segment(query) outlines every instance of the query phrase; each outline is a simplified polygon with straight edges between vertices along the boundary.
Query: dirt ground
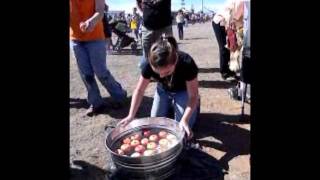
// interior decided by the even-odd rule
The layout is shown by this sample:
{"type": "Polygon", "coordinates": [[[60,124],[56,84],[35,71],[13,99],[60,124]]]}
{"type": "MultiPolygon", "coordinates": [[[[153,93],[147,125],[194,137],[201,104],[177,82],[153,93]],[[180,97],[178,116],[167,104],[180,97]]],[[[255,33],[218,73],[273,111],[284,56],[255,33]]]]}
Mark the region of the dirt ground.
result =
{"type": "MultiPolygon", "coordinates": [[[[200,87],[199,89],[201,98],[201,112],[194,130],[196,142],[200,145],[202,151],[208,154],[215,159],[224,170],[225,173],[223,179],[228,180],[250,180],[250,104],[246,104],[245,109],[246,118],[249,120],[245,122],[238,122],[240,112],[241,102],[230,99],[227,92],[228,88],[234,85],[222,80],[219,71],[219,58],[218,45],[215,38],[212,27],[210,22],[203,24],[189,25],[185,30],[184,40],[178,41],[180,49],[190,54],[196,62],[200,70],[198,78],[200,87]]],[[[110,167],[110,158],[104,146],[104,137],[105,139],[104,127],[109,124],[113,124],[126,116],[130,107],[128,106],[118,110],[109,109],[101,114],[91,117],[87,117],[83,115],[88,105],[86,102],[86,89],[80,78],[75,60],[71,50],[70,55],[70,156],[71,180],[80,180],[91,179],[98,180],[107,179],[105,175],[110,167]]],[[[108,55],[107,60],[107,65],[109,69],[114,76],[128,92],[128,101],[130,101],[132,93],[134,89],[140,73],[138,66],[140,56],[131,54],[129,49],[125,49],[121,55],[108,55]]],[[[149,117],[155,84],[156,83],[152,83],[147,90],[141,106],[136,117],[149,117]]],[[[107,102],[110,102],[110,97],[107,91],[98,82],[101,93],[107,102]]],[[[173,25],[174,34],[177,38],[177,28],[173,25]]]]}

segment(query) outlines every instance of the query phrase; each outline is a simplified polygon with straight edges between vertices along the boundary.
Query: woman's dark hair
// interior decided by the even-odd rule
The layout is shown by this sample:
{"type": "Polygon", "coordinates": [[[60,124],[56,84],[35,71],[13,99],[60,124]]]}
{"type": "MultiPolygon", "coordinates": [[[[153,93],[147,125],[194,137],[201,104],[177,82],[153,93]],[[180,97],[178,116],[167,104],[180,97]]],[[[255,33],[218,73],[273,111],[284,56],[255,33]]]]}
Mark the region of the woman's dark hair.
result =
{"type": "Polygon", "coordinates": [[[168,65],[175,64],[177,60],[177,52],[178,48],[177,43],[174,37],[160,37],[160,39],[153,44],[150,49],[149,56],[149,58],[148,58],[151,65],[156,68],[162,67],[166,67],[168,65]]]}

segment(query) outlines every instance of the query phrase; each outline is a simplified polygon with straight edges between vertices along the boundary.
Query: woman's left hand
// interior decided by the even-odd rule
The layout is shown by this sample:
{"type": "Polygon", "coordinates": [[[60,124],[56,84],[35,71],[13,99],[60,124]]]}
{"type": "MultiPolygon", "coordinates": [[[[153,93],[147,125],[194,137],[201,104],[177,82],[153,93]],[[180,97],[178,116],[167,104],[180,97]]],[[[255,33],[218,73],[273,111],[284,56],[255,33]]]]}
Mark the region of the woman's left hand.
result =
{"type": "Polygon", "coordinates": [[[187,122],[183,120],[182,119],[179,123],[179,125],[183,127],[185,130],[187,134],[187,139],[189,140],[193,137],[193,133],[187,122]]]}

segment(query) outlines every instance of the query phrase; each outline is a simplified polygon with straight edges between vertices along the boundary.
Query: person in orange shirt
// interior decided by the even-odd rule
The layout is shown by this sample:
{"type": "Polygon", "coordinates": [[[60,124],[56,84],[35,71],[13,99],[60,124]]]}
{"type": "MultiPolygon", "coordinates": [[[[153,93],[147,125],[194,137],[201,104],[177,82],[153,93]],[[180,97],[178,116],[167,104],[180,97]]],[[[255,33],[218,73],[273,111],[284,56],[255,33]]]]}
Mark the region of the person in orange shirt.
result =
{"type": "Polygon", "coordinates": [[[70,37],[74,53],[77,63],[80,75],[88,91],[87,100],[91,107],[87,110],[86,115],[91,116],[105,109],[106,105],[101,96],[95,77],[95,74],[100,82],[107,90],[113,99],[112,107],[120,107],[126,99],[127,93],[122,87],[114,78],[113,76],[107,68],[106,63],[106,45],[105,40],[106,38],[103,29],[103,24],[102,20],[104,12],[104,0],[70,0],[70,37]]]}

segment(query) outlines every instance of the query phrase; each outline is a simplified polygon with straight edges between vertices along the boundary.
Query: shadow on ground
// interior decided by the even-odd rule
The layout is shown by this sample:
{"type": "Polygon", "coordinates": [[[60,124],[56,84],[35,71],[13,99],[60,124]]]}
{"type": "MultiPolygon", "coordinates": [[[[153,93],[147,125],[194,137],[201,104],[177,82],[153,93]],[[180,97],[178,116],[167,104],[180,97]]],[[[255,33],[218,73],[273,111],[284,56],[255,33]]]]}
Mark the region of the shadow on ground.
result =
{"type": "Polygon", "coordinates": [[[227,153],[219,160],[221,165],[225,170],[229,170],[229,161],[236,157],[240,155],[246,155],[250,154],[250,131],[240,127],[236,124],[242,124],[249,123],[250,116],[246,115],[244,116],[245,118],[244,122],[240,121],[240,115],[227,115],[216,113],[206,113],[200,114],[194,129],[194,138],[198,140],[195,141],[202,146],[213,148],[227,153]],[[220,141],[220,142],[205,140],[201,138],[207,138],[212,137],[220,141]]]}
{"type": "MultiPolygon", "coordinates": [[[[98,114],[107,114],[113,118],[121,119],[126,117],[128,114],[130,106],[131,101],[131,97],[127,97],[126,103],[121,108],[117,109],[112,108],[111,104],[113,101],[111,97],[105,97],[107,98],[103,98],[107,105],[105,109],[101,112],[98,114]]],[[[138,111],[135,118],[150,117],[151,108],[152,106],[153,98],[151,97],[144,96],[138,111]]],[[[89,105],[86,100],[87,99],[74,98],[70,98],[70,104],[69,106],[71,110],[72,108],[79,109],[83,109],[84,113],[88,107],[89,109],[89,105]]]]}
{"type": "Polygon", "coordinates": [[[73,164],[71,168],[70,166],[70,180],[107,180],[106,177],[106,175],[107,171],[89,163],[84,161],[78,160],[77,161],[73,161],[73,164]]]}
{"type": "Polygon", "coordinates": [[[219,68],[199,68],[199,73],[217,73],[218,72],[219,74],[220,70],[219,68]]]}
{"type": "Polygon", "coordinates": [[[232,82],[220,81],[208,81],[202,80],[200,81],[199,82],[199,87],[206,88],[211,88],[226,89],[233,87],[238,83],[236,81],[232,82]]]}
{"type": "Polygon", "coordinates": [[[192,38],[184,38],[184,40],[195,40],[208,39],[207,37],[196,37],[192,38]]]}
{"type": "Polygon", "coordinates": [[[74,98],[69,98],[69,108],[72,109],[70,108],[80,109],[84,108],[85,109],[89,108],[89,104],[88,104],[86,99],[74,98]]]}
{"type": "MultiPolygon", "coordinates": [[[[158,180],[156,179],[171,180],[224,180],[224,173],[222,168],[220,165],[218,160],[204,152],[198,149],[189,148],[189,149],[185,148],[181,153],[174,167],[168,171],[159,173],[160,172],[155,172],[154,174],[146,175],[145,179],[151,179],[158,180]]],[[[109,174],[108,175],[108,179],[113,180],[129,180],[133,179],[131,174],[129,174],[120,169],[116,170],[112,171],[112,169],[106,172],[114,172],[109,174]]],[[[136,177],[137,180],[141,178],[136,177]]]]}

